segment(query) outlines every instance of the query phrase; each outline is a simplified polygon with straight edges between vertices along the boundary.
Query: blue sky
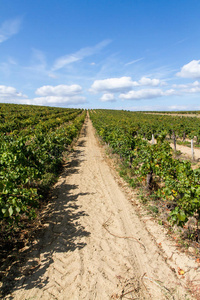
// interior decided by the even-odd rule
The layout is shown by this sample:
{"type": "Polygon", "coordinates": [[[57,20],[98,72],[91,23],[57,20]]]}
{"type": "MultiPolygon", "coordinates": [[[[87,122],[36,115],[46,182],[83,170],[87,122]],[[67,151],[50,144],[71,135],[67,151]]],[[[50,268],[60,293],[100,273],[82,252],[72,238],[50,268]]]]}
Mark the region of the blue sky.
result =
{"type": "Polygon", "coordinates": [[[134,110],[200,110],[200,0],[194,0],[91,0],[37,0],[33,1],[23,0],[0,0],[0,102],[68,107],[99,108],[134,110]]]}

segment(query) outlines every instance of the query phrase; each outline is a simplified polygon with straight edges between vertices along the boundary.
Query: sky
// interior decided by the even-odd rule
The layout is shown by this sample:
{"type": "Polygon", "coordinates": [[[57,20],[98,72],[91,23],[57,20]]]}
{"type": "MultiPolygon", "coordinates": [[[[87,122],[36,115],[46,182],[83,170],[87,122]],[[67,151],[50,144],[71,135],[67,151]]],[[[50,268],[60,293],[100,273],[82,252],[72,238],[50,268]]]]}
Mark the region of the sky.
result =
{"type": "Polygon", "coordinates": [[[0,0],[0,103],[11,103],[94,109],[100,108],[111,109],[120,109],[138,111],[152,111],[200,110],[200,0],[70,0],[0,0]]]}

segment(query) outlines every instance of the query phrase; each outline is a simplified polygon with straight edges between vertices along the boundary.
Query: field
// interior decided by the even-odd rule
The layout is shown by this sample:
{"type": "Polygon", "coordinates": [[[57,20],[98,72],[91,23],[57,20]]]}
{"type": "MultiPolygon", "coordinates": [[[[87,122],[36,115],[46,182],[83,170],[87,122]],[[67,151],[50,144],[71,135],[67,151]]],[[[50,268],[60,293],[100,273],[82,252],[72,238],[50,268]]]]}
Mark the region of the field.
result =
{"type": "Polygon", "coordinates": [[[81,110],[1,105],[2,118],[7,121],[2,122],[1,151],[1,224],[8,247],[12,240],[6,232],[12,235],[13,230],[27,241],[23,245],[13,244],[16,248],[5,252],[5,243],[1,253],[2,266],[0,275],[2,279],[1,292],[4,299],[170,299],[198,299],[199,287],[199,243],[198,228],[200,204],[200,174],[198,166],[193,168],[196,163],[182,158],[179,153],[174,153],[168,142],[170,134],[178,139],[195,138],[198,145],[198,123],[183,120],[182,123],[172,116],[145,116],[145,114],[120,111],[94,110],[88,112],[81,110]],[[188,249],[181,247],[176,234],[174,229],[192,235],[184,238],[188,249]],[[157,143],[151,145],[152,133],[157,143]],[[79,136],[79,138],[72,148],[71,142],[79,136]],[[6,128],[9,119],[11,124],[6,128]],[[121,176],[116,172],[117,167],[121,176]]]}
{"type": "Polygon", "coordinates": [[[39,202],[45,189],[54,178],[62,163],[62,152],[72,143],[72,139],[76,137],[82,126],[85,116],[82,110],[49,108],[29,106],[11,105],[0,105],[1,116],[0,125],[0,174],[1,178],[0,191],[0,218],[6,219],[10,223],[19,223],[24,212],[29,218],[34,217],[35,209],[39,202]]]}

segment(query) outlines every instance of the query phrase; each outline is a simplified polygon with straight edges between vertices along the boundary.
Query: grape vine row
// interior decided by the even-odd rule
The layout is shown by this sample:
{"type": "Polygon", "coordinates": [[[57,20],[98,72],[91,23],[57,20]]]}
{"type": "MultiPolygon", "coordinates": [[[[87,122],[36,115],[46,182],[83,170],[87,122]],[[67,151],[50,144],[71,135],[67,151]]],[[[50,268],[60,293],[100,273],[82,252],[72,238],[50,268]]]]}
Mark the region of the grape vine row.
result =
{"type": "Polygon", "coordinates": [[[0,107],[0,203],[0,220],[6,219],[7,222],[13,224],[13,222],[18,223],[24,215],[30,218],[35,218],[35,208],[38,207],[44,195],[50,184],[54,182],[57,174],[62,164],[62,154],[72,142],[72,141],[79,133],[86,116],[86,111],[79,109],[68,109],[6,104],[1,104],[0,107]]]}
{"type": "Polygon", "coordinates": [[[102,140],[111,146],[113,152],[119,154],[122,159],[131,167],[131,172],[132,176],[131,180],[133,185],[143,184],[155,197],[160,199],[166,204],[170,211],[169,216],[169,220],[174,224],[182,226],[187,222],[189,217],[194,216],[198,223],[200,216],[200,168],[193,170],[190,162],[173,158],[172,150],[167,140],[164,138],[174,129],[180,136],[180,132],[188,132],[197,135],[199,128],[190,120],[194,118],[189,118],[181,124],[180,119],[176,120],[176,118],[171,116],[148,116],[142,113],[136,113],[124,111],[100,110],[90,111],[90,114],[93,124],[102,140]],[[153,132],[157,139],[157,144],[151,145],[149,141],[153,132]],[[182,131],[177,131],[181,128],[182,131]]]}

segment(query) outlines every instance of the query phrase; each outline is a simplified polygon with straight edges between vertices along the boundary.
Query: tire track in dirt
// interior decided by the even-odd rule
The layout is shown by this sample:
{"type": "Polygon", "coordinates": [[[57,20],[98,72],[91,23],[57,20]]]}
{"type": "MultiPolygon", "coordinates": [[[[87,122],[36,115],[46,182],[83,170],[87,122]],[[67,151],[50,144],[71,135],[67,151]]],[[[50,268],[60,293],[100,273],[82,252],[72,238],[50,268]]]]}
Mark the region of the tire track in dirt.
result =
{"type": "Polygon", "coordinates": [[[81,136],[75,150],[65,171],[56,185],[57,197],[49,209],[46,229],[42,237],[38,240],[28,260],[32,266],[34,260],[38,262],[37,268],[30,273],[25,270],[21,277],[16,279],[16,284],[11,294],[6,296],[5,299],[23,300],[28,299],[71,299],[103,300],[110,299],[116,299],[126,293],[128,297],[139,299],[186,299],[186,292],[176,275],[166,263],[154,241],[139,218],[132,205],[128,200],[112,175],[108,166],[96,141],[91,121],[87,119],[81,136]]]}

